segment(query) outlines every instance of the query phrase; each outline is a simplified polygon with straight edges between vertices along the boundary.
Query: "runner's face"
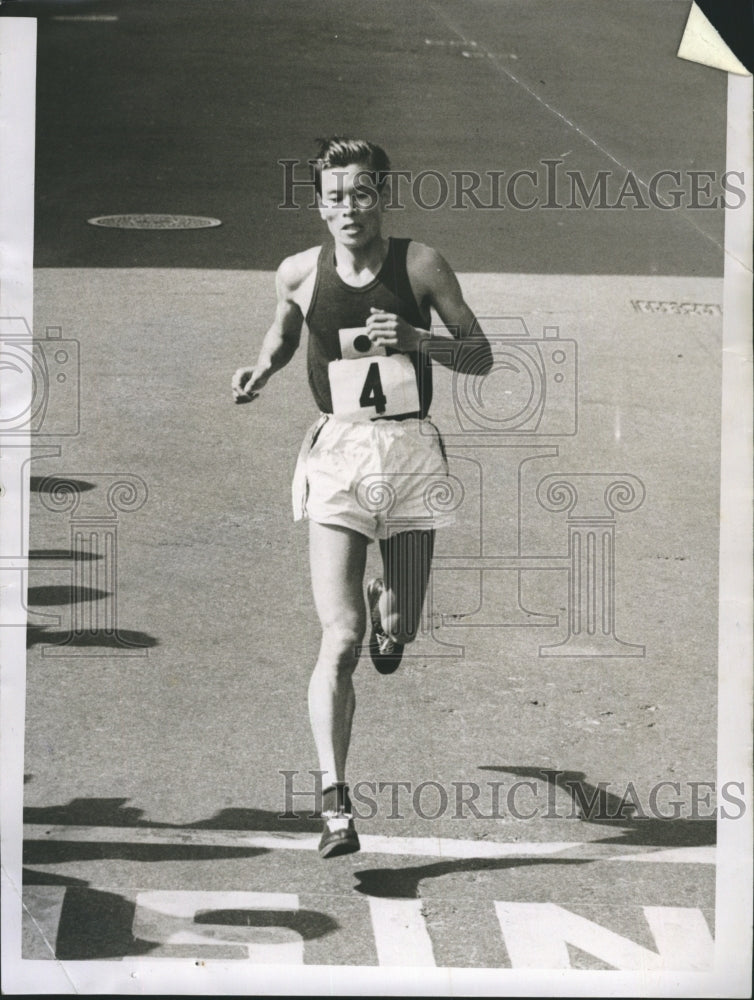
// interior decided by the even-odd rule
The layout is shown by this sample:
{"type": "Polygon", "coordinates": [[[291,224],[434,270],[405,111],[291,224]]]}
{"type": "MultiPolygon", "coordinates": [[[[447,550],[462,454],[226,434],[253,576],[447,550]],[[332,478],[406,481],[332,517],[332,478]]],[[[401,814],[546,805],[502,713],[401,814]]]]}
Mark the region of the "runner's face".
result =
{"type": "Polygon", "coordinates": [[[334,239],[342,245],[351,248],[364,247],[381,236],[381,225],[384,206],[383,195],[379,192],[365,167],[359,163],[323,170],[321,176],[321,195],[319,203],[320,213],[334,239]]]}

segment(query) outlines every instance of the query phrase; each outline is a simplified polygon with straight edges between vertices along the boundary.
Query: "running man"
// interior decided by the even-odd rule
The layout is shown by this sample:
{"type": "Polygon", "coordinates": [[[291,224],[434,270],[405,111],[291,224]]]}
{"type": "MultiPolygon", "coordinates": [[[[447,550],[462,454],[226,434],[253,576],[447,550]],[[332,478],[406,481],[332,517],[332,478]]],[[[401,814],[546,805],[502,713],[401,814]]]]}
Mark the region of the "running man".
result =
{"type": "Polygon", "coordinates": [[[313,172],[319,210],[331,237],[327,242],[284,259],[276,274],[277,310],[255,365],[236,370],[231,385],[236,403],[249,402],[296,353],[305,321],[308,331],[308,380],[321,415],[304,440],[293,481],[294,517],[309,519],[311,580],[322,633],[319,655],[309,686],[309,713],[323,781],[321,857],[327,858],[360,850],[345,775],[355,703],[353,679],[367,625],[364,582],[368,543],[379,540],[384,577],[369,581],[367,594],[371,631],[368,650],[377,670],[388,675],[398,668],[405,645],[415,640],[428,581],[436,528],[449,522],[449,515],[428,516],[427,491],[448,475],[441,436],[428,417],[432,397],[431,356],[457,370],[483,375],[491,369],[490,347],[463,295],[453,270],[438,252],[418,242],[382,236],[390,162],[381,147],[364,140],[334,137],[322,142],[313,172]],[[436,311],[450,333],[430,334],[431,308],[436,311]]]}

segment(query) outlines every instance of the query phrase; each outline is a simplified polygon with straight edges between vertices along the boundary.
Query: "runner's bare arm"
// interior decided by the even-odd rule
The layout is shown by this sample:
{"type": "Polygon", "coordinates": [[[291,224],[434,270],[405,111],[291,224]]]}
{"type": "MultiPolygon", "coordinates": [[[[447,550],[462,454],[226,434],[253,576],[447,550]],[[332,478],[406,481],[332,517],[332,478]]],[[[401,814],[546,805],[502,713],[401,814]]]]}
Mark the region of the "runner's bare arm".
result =
{"type": "Polygon", "coordinates": [[[306,279],[310,269],[307,264],[304,253],[283,260],[276,274],[277,307],[274,319],[262,342],[258,358],[255,364],[237,369],[232,378],[232,389],[235,401],[239,403],[252,401],[274,373],[280,370],[290,361],[299,345],[304,317],[296,298],[297,290],[306,279]]]}
{"type": "Polygon", "coordinates": [[[409,246],[408,269],[410,281],[418,303],[423,308],[433,307],[449,331],[446,335],[416,329],[401,318],[388,313],[374,311],[367,324],[372,340],[376,343],[406,351],[420,349],[427,352],[437,361],[455,370],[477,374],[488,374],[492,364],[492,356],[489,344],[473,312],[465,301],[457,278],[451,267],[437,251],[420,243],[412,242],[409,246]]]}

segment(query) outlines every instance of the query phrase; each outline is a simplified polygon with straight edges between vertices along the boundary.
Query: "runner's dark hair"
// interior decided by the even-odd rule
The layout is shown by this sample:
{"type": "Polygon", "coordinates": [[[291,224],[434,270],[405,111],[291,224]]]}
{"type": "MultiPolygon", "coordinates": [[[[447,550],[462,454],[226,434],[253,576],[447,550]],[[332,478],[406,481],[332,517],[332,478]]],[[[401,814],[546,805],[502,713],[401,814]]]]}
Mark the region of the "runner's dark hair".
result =
{"type": "Polygon", "coordinates": [[[316,158],[313,162],[315,189],[321,196],[321,174],[322,170],[348,166],[354,164],[363,165],[379,191],[383,189],[390,170],[390,161],[384,150],[378,145],[367,140],[340,136],[317,139],[319,146],[316,158]]]}

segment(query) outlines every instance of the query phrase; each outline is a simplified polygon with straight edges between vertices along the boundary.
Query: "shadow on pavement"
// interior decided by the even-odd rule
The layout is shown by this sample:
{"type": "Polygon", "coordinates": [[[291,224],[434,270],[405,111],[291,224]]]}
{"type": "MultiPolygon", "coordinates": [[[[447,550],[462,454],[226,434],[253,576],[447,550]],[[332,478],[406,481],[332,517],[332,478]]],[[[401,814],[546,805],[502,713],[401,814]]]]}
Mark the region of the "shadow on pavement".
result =
{"type": "Polygon", "coordinates": [[[83,550],[79,552],[75,552],[71,549],[33,549],[29,551],[28,556],[30,560],[74,560],[83,561],[100,560],[103,558],[101,555],[83,550]]]}
{"type": "Polygon", "coordinates": [[[44,885],[45,886],[70,886],[87,887],[89,884],[87,880],[77,878],[70,876],[65,876],[55,873],[39,872],[32,869],[22,868],[22,882],[24,886],[44,885]]]}
{"type": "MultiPolygon", "coordinates": [[[[85,960],[134,957],[167,947],[171,957],[247,958],[246,945],[257,939],[265,943],[279,939],[281,931],[293,932],[305,941],[321,938],[340,928],[339,922],[324,912],[309,909],[283,910],[272,908],[214,906],[212,901],[192,915],[172,917],[150,909],[148,899],[143,903],[154,921],[157,940],[144,940],[152,934],[140,924],[135,935],[136,890],[126,890],[123,894],[92,887],[85,879],[23,867],[24,887],[57,886],[65,889],[53,950],[57,960],[85,960]],[[207,944],[174,944],[169,939],[176,933],[189,932],[195,939],[200,924],[232,928],[224,934],[215,930],[207,931],[207,944]]],[[[210,819],[183,825],[144,821],[143,810],[126,805],[126,798],[79,798],[59,806],[25,808],[24,823],[37,825],[110,827],[113,835],[103,840],[65,839],[65,832],[55,832],[56,839],[24,841],[24,866],[46,865],[111,860],[146,862],[205,861],[254,858],[271,853],[266,847],[182,843],[179,833],[177,843],[147,843],[118,839],[118,828],[189,830],[193,829],[300,830],[318,829],[311,821],[278,821],[276,813],[258,809],[222,810],[210,819]]]]}
{"type": "Polygon", "coordinates": [[[335,919],[319,911],[307,910],[290,911],[286,910],[258,910],[228,909],[226,910],[213,910],[205,914],[197,914],[195,921],[198,925],[204,923],[216,925],[273,928],[287,928],[296,932],[306,941],[326,936],[340,926],[335,919]]]}
{"type": "MultiPolygon", "coordinates": [[[[584,772],[520,766],[484,766],[482,770],[500,772],[524,779],[535,780],[565,790],[571,797],[571,813],[558,813],[558,818],[598,824],[616,830],[615,836],[601,838],[595,843],[610,843],[631,846],[676,847],[715,845],[716,840],[716,824],[714,820],[679,818],[664,819],[653,816],[642,818],[632,812],[630,799],[626,802],[619,796],[586,781],[584,772]]],[[[394,869],[373,869],[356,872],[356,891],[366,895],[390,898],[419,898],[420,883],[427,879],[472,872],[503,871],[523,866],[590,864],[592,859],[553,858],[495,859],[470,858],[459,860],[451,860],[394,869]]],[[[547,800],[547,809],[552,807],[551,801],[547,800]]],[[[546,816],[546,809],[539,815],[546,816]]]]}
{"type": "MultiPolygon", "coordinates": [[[[156,921],[153,932],[160,940],[148,940],[134,934],[137,901],[113,892],[70,885],[65,892],[54,946],[55,958],[68,961],[125,958],[148,954],[167,945],[172,957],[196,958],[202,954],[215,958],[246,958],[246,943],[253,941],[253,928],[262,928],[262,939],[269,942],[270,935],[283,929],[295,932],[305,941],[324,937],[341,927],[336,920],[322,912],[304,909],[296,911],[248,908],[206,909],[185,917],[167,917],[151,914],[156,921]],[[220,926],[240,929],[227,932],[227,940],[216,929],[207,933],[206,943],[173,943],[169,938],[182,933],[195,938],[201,925],[220,926]]],[[[142,934],[149,933],[149,924],[140,928],[142,934]]]]}
{"type": "Polygon", "coordinates": [[[55,945],[55,955],[58,960],[79,960],[117,958],[147,954],[156,948],[158,944],[134,937],[132,930],[136,908],[135,903],[115,893],[75,888],[66,890],[60,917],[55,945]]]}
{"type": "Polygon", "coordinates": [[[321,821],[301,815],[293,819],[281,819],[276,812],[253,808],[229,808],[218,811],[213,817],[187,824],[174,824],[143,820],[143,810],[124,804],[130,801],[126,798],[76,798],[64,805],[35,807],[25,807],[24,812],[24,822],[31,824],[90,826],[135,827],[167,829],[212,829],[223,830],[304,833],[321,831],[321,821]]]}
{"type": "Polygon", "coordinates": [[[321,832],[322,825],[321,820],[303,814],[291,819],[285,819],[275,812],[251,808],[227,808],[219,811],[212,818],[189,824],[190,828],[202,829],[247,830],[274,832],[321,832]]]}
{"type": "Polygon", "coordinates": [[[716,819],[703,818],[638,816],[630,798],[626,800],[604,788],[586,781],[584,772],[551,768],[523,766],[483,766],[482,770],[500,772],[531,780],[536,780],[563,790],[571,797],[571,813],[558,814],[557,818],[564,819],[568,818],[616,830],[616,835],[599,839],[598,843],[610,843],[640,846],[670,847],[709,846],[716,844],[716,819]]]}
{"type": "Polygon", "coordinates": [[[118,860],[141,862],[200,861],[237,858],[250,858],[270,852],[265,848],[257,848],[238,846],[163,843],[157,844],[111,841],[46,840],[25,840],[23,852],[23,862],[28,865],[60,864],[85,861],[118,860]]]}
{"type": "Polygon", "coordinates": [[[149,634],[141,631],[129,630],[107,631],[103,630],[87,631],[78,634],[66,631],[51,631],[43,627],[29,626],[27,630],[27,649],[39,644],[79,647],[97,647],[123,649],[132,648],[152,648],[159,644],[158,640],[149,634]]]}
{"type": "Polygon", "coordinates": [[[54,606],[72,603],[81,603],[100,599],[111,596],[111,592],[87,587],[76,587],[70,585],[55,585],[33,586],[29,587],[27,601],[30,606],[54,606]]]}
{"type": "Polygon", "coordinates": [[[39,824],[81,826],[139,826],[156,824],[144,824],[142,820],[143,810],[125,805],[127,798],[75,798],[65,805],[34,807],[25,807],[23,813],[24,823],[39,824]]]}
{"type": "Polygon", "coordinates": [[[568,866],[590,864],[590,859],[517,858],[513,859],[492,859],[471,858],[434,862],[422,865],[404,867],[397,869],[386,868],[361,870],[354,873],[357,883],[354,887],[355,891],[365,895],[383,898],[406,899],[420,899],[419,889],[420,883],[428,879],[464,873],[487,871],[504,871],[520,867],[534,867],[542,865],[568,866]]]}
{"type": "Polygon", "coordinates": [[[85,481],[73,479],[63,476],[58,477],[54,476],[30,476],[30,491],[38,493],[42,492],[47,493],[51,493],[61,486],[68,490],[75,490],[79,492],[85,492],[95,488],[95,484],[85,481]]]}

